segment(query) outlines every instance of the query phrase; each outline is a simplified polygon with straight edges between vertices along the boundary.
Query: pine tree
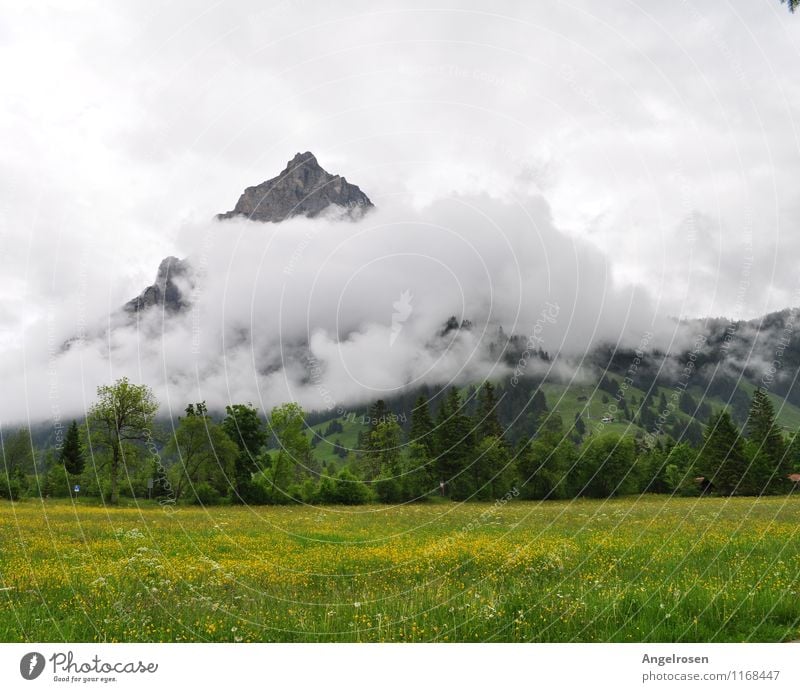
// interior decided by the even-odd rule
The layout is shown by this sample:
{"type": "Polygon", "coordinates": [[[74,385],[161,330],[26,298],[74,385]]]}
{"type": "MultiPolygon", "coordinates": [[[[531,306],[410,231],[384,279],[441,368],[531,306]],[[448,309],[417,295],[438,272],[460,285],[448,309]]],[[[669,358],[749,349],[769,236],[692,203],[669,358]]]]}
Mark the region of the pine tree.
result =
{"type": "Polygon", "coordinates": [[[434,440],[434,451],[437,458],[447,449],[446,444],[446,439],[447,433],[446,428],[449,423],[451,415],[448,405],[448,398],[443,394],[439,403],[439,407],[437,412],[433,438],[434,440]]]}
{"type": "Polygon", "coordinates": [[[347,449],[343,445],[340,439],[336,438],[334,442],[333,450],[334,454],[343,459],[347,456],[347,449]]]}
{"type": "Polygon", "coordinates": [[[686,390],[684,390],[679,399],[679,409],[690,416],[695,416],[698,407],[697,403],[690,393],[686,390]]]}
{"type": "Polygon", "coordinates": [[[381,474],[387,474],[393,477],[398,477],[401,473],[400,463],[402,430],[396,422],[384,420],[376,426],[375,430],[371,434],[371,452],[369,453],[371,474],[373,478],[381,474]]]}
{"type": "Polygon", "coordinates": [[[438,485],[438,478],[434,478],[433,465],[427,449],[423,444],[411,442],[407,448],[406,474],[402,483],[404,497],[409,500],[422,500],[432,493],[438,485]]]}
{"type": "Polygon", "coordinates": [[[710,419],[707,427],[700,458],[701,467],[706,478],[711,484],[714,490],[725,495],[730,495],[737,491],[747,471],[748,463],[740,433],[727,410],[724,410],[710,419]]]}
{"type": "Polygon", "coordinates": [[[492,383],[487,381],[481,387],[479,394],[477,414],[477,429],[478,439],[482,440],[488,437],[492,437],[502,440],[503,430],[500,424],[497,414],[497,400],[495,394],[495,389],[492,383]]]}
{"type": "Polygon", "coordinates": [[[381,399],[374,402],[367,412],[366,419],[367,428],[359,434],[358,444],[359,450],[364,454],[369,455],[376,450],[372,445],[374,440],[373,436],[379,424],[387,421],[389,412],[384,400],[381,399]]]}
{"type": "Polygon", "coordinates": [[[69,474],[78,475],[83,471],[85,463],[77,422],[73,420],[67,430],[61,450],[59,460],[69,474]]]}
{"type": "Polygon", "coordinates": [[[430,413],[428,402],[425,396],[420,395],[417,399],[411,417],[411,424],[409,436],[409,444],[417,443],[423,445],[429,455],[433,455],[435,446],[434,433],[434,425],[430,413]]]}
{"type": "Polygon", "coordinates": [[[586,432],[586,426],[584,422],[580,412],[576,412],[575,416],[574,427],[575,430],[581,438],[586,432]]]}
{"type": "Polygon", "coordinates": [[[510,490],[513,481],[511,458],[507,447],[502,439],[492,436],[487,436],[480,439],[475,452],[475,458],[470,467],[474,487],[473,491],[475,499],[488,500],[500,498],[510,490]]]}
{"type": "Polygon", "coordinates": [[[760,386],[754,391],[746,425],[747,436],[752,445],[751,467],[748,476],[748,490],[754,494],[780,490],[785,483],[785,476],[789,473],[786,448],[780,428],[776,421],[774,407],[767,395],[760,386]]]}
{"type": "Polygon", "coordinates": [[[370,408],[368,413],[370,429],[370,433],[374,431],[379,424],[386,421],[389,412],[384,400],[380,399],[375,402],[370,408]]]}
{"type": "Polygon", "coordinates": [[[471,478],[464,472],[474,459],[474,433],[472,419],[463,413],[460,396],[456,387],[452,387],[442,403],[437,420],[437,468],[441,479],[449,485],[451,496],[455,499],[465,499],[471,495],[475,488],[471,478]]]}
{"type": "Polygon", "coordinates": [[[549,410],[545,395],[541,388],[538,388],[531,399],[531,411],[538,420],[541,416],[541,414],[549,410]]]}

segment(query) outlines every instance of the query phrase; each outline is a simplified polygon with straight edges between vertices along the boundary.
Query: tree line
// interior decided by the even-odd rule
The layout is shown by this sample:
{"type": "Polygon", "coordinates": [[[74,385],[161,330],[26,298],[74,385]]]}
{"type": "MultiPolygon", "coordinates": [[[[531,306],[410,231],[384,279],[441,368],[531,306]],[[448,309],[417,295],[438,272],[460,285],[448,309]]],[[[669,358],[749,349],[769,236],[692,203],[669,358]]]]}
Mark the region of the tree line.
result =
{"type": "MultiPolygon", "coordinates": [[[[464,394],[453,386],[434,402],[422,394],[416,400],[405,428],[381,399],[370,407],[355,449],[348,450],[337,441],[337,463],[322,464],[314,454],[315,433],[309,429],[303,409],[296,402],[279,405],[263,416],[250,404],[232,404],[215,420],[204,402],[188,404],[183,415],[165,429],[156,423],[158,404],[150,388],[123,379],[97,389],[97,399],[82,422],[71,421],[60,445],[37,455],[26,430],[19,430],[2,441],[4,468],[0,480],[0,498],[90,496],[116,505],[121,495],[167,503],[325,504],[402,503],[441,497],[456,500],[493,500],[513,494],[524,499],[601,498],[640,493],[751,495],[785,493],[794,489],[800,468],[800,435],[784,436],[767,393],[758,388],[752,397],[742,429],[726,409],[714,413],[710,406],[687,400],[685,410],[703,410],[708,417],[704,428],[693,419],[699,433],[684,437],[661,436],[653,443],[630,435],[611,433],[590,434],[579,413],[566,425],[559,414],[550,410],[542,392],[538,390],[519,416],[535,416],[533,432],[513,441],[497,415],[502,408],[495,386],[488,381],[464,394]]],[[[328,422],[325,434],[343,433],[341,422],[328,422]]],[[[613,393],[615,382],[603,380],[600,389],[613,393]]],[[[638,417],[649,408],[643,400],[638,417]]]]}

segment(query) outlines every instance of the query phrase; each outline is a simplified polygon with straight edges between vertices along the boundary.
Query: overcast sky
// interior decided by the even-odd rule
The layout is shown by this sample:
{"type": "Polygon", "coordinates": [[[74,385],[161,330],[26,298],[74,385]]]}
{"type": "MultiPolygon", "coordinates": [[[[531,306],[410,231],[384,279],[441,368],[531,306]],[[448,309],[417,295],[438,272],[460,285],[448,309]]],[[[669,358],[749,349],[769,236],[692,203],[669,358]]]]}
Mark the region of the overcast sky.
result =
{"type": "MultiPolygon", "coordinates": [[[[800,20],[776,0],[507,2],[442,2],[435,10],[398,2],[140,2],[4,2],[0,27],[0,272],[0,350],[24,343],[25,328],[57,323],[67,332],[77,323],[100,318],[149,284],[162,257],[190,254],[212,214],[231,209],[243,188],[276,175],[296,152],[312,150],[324,167],[359,185],[379,208],[420,221],[444,199],[483,199],[499,219],[507,208],[535,206],[539,227],[560,240],[544,244],[548,252],[590,252],[603,290],[643,300],[659,315],[750,317],[800,303],[800,158],[798,57],[800,20]]],[[[547,265],[559,266],[562,257],[545,257],[547,265]]]]}

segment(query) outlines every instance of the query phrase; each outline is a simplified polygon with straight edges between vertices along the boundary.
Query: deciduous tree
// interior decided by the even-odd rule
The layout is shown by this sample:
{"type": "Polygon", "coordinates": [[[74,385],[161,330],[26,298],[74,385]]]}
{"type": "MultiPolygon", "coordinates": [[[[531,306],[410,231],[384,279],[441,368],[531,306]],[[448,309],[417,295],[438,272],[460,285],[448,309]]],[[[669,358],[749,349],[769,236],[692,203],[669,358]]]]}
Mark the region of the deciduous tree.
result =
{"type": "Polygon", "coordinates": [[[91,450],[93,459],[97,459],[98,452],[106,452],[110,483],[110,504],[119,504],[119,477],[122,470],[127,470],[127,464],[139,455],[125,452],[130,443],[148,440],[152,435],[152,426],[158,405],[149,386],[131,384],[127,378],[123,378],[111,385],[104,385],[97,388],[98,401],[92,406],[87,417],[87,425],[91,450]]]}
{"type": "Polygon", "coordinates": [[[223,496],[228,494],[234,476],[235,466],[239,453],[239,448],[228,436],[220,425],[216,424],[207,414],[204,404],[187,407],[187,415],[179,420],[178,424],[165,449],[164,454],[175,459],[174,470],[175,479],[174,488],[176,500],[181,498],[188,484],[195,488],[202,483],[206,483],[223,496]]]}

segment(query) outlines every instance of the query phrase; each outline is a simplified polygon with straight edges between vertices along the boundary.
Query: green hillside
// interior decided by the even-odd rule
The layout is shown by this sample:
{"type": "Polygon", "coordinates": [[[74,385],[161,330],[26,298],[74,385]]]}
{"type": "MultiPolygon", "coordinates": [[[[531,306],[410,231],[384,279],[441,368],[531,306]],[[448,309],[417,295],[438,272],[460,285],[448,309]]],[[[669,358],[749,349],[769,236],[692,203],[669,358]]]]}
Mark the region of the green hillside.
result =
{"type": "MultiPolygon", "coordinates": [[[[644,390],[632,386],[626,387],[624,399],[628,406],[629,418],[625,417],[622,405],[612,394],[599,388],[597,384],[581,383],[543,383],[541,387],[549,410],[560,415],[565,426],[571,426],[579,413],[586,427],[586,435],[610,433],[644,436],[647,432],[638,422],[638,411],[646,395],[644,390]]],[[[338,442],[347,450],[358,449],[358,434],[368,428],[361,417],[352,415],[348,417],[335,416],[309,427],[321,437],[313,451],[315,458],[324,464],[340,466],[344,460],[336,453],[334,445],[338,442]],[[343,430],[324,435],[332,420],[341,424],[343,430]]],[[[677,421],[686,424],[692,420],[691,416],[677,407],[676,390],[664,387],[655,387],[651,393],[651,408],[657,417],[661,412],[660,408],[662,397],[665,401],[676,405],[667,423],[667,428],[677,421]]],[[[800,429],[800,408],[771,393],[770,395],[780,423],[787,433],[800,429]]],[[[704,396],[704,390],[696,387],[687,389],[695,401],[707,403],[714,413],[725,407],[727,402],[721,398],[704,396]]],[[[739,387],[750,397],[755,389],[754,385],[743,381],[739,387]]],[[[469,389],[463,387],[462,395],[465,399],[469,389]]],[[[621,378],[611,377],[618,384],[621,378]]],[[[699,423],[704,424],[706,420],[700,419],[699,423]]]]}

